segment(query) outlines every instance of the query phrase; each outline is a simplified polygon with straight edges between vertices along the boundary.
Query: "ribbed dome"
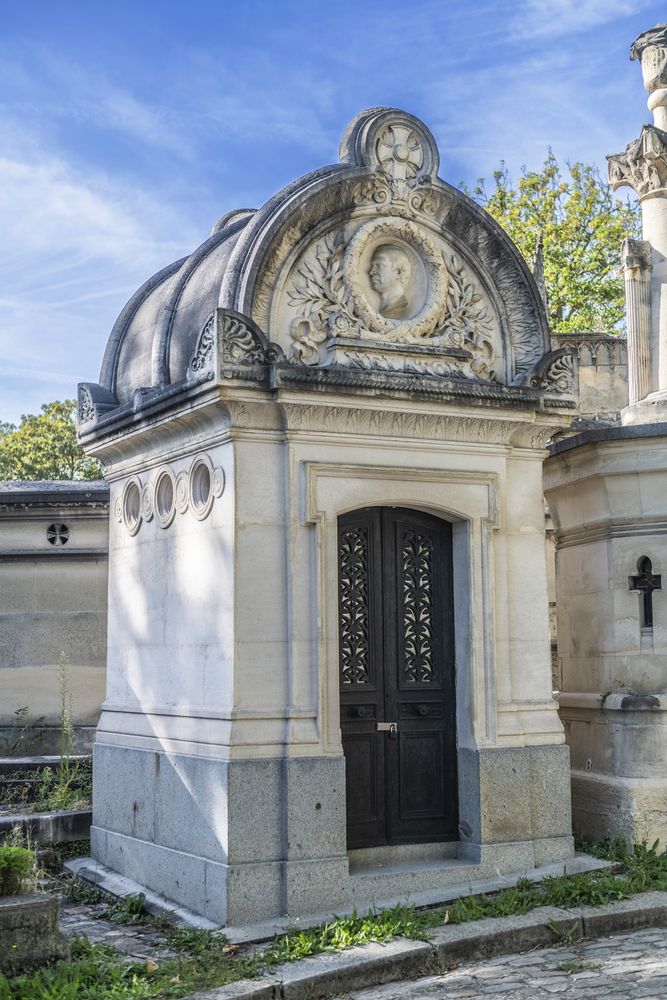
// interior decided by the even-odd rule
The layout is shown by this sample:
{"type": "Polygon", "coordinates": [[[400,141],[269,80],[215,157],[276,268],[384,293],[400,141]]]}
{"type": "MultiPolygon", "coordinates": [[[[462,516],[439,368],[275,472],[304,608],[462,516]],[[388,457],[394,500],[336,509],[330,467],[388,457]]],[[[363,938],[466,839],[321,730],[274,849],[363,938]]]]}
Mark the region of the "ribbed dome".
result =
{"type": "Polygon", "coordinates": [[[218,304],[220,289],[227,264],[242,231],[255,210],[237,210],[222,217],[213,228],[212,235],[189,256],[169,265],[148,280],[132,297],[122,311],[112,330],[102,365],[100,383],[114,395],[120,405],[131,402],[134,392],[139,388],[180,381],[183,376],[203,326],[218,304]]]}

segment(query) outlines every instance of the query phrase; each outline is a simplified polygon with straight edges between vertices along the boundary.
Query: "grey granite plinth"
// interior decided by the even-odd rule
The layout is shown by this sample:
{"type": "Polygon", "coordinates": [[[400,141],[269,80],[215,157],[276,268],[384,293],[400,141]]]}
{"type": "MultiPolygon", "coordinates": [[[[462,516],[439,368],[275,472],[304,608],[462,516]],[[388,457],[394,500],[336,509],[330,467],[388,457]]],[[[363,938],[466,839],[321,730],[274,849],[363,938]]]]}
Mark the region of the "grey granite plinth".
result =
{"type": "Polygon", "coordinates": [[[163,753],[97,744],[94,753],[95,802],[90,852],[97,861],[216,923],[242,924],[320,908],[323,898],[337,905],[346,899],[348,864],[345,849],[344,775],[342,758],[281,758],[233,761],[163,753]]]}
{"type": "Polygon", "coordinates": [[[510,748],[459,749],[460,783],[459,826],[463,856],[473,858],[476,851],[480,861],[486,845],[498,845],[497,856],[506,855],[502,870],[522,867],[528,860],[533,864],[541,864],[571,856],[573,849],[571,817],[569,749],[566,745],[510,748]]]}

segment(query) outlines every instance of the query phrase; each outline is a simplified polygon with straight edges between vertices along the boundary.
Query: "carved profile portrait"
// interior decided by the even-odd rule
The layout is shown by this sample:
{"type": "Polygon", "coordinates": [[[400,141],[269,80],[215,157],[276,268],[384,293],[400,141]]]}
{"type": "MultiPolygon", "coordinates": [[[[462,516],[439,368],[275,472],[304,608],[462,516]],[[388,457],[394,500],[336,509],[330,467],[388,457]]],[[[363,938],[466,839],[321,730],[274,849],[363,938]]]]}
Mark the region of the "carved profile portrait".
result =
{"type": "Polygon", "coordinates": [[[407,253],[397,245],[383,244],[374,251],[368,271],[371,288],[380,296],[379,311],[382,316],[389,318],[403,318],[408,308],[408,292],[411,276],[411,264],[407,253]]]}

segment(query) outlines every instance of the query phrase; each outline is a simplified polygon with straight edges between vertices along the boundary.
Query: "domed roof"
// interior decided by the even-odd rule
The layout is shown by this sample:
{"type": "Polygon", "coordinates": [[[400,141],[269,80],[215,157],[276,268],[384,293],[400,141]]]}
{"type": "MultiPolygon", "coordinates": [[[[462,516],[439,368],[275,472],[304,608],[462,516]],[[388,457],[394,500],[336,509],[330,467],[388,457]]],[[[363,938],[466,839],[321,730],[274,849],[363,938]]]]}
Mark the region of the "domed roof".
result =
{"type": "Polygon", "coordinates": [[[349,125],[340,144],[340,162],[301,177],[256,210],[241,209],[222,216],[200,248],[152,276],[130,299],[114,325],[103,360],[99,385],[80,386],[79,421],[86,433],[101,420],[139,409],[158,397],[191,391],[201,381],[239,376],[238,364],[278,365],[283,383],[335,377],[336,384],[358,384],[363,372],[383,372],[386,385],[400,377],[411,387],[448,393],[514,398],[505,388],[522,383],[551,346],[543,302],[530,273],[514,244],[494,220],[467,196],[438,177],[439,152],[433,136],[421,121],[398,109],[378,108],[361,112],[349,125]]]}

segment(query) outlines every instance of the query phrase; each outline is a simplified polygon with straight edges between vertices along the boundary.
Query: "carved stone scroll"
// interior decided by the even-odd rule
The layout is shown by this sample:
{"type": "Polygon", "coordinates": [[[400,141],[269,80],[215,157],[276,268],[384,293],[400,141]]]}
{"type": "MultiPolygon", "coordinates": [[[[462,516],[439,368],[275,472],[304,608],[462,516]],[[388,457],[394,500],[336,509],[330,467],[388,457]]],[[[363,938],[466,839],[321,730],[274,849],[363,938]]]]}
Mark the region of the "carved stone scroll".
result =
{"type": "Polygon", "coordinates": [[[560,395],[571,398],[577,395],[578,385],[575,355],[570,348],[563,347],[546,354],[526,377],[525,384],[533,388],[538,389],[550,395],[560,395]]]}
{"type": "Polygon", "coordinates": [[[192,384],[210,381],[220,376],[227,378],[237,375],[255,377],[252,369],[258,369],[256,375],[257,381],[264,378],[261,368],[284,360],[284,354],[279,346],[270,342],[260,329],[250,319],[229,311],[219,310],[208,318],[200,334],[195,351],[188,366],[187,381],[192,384]]]}

